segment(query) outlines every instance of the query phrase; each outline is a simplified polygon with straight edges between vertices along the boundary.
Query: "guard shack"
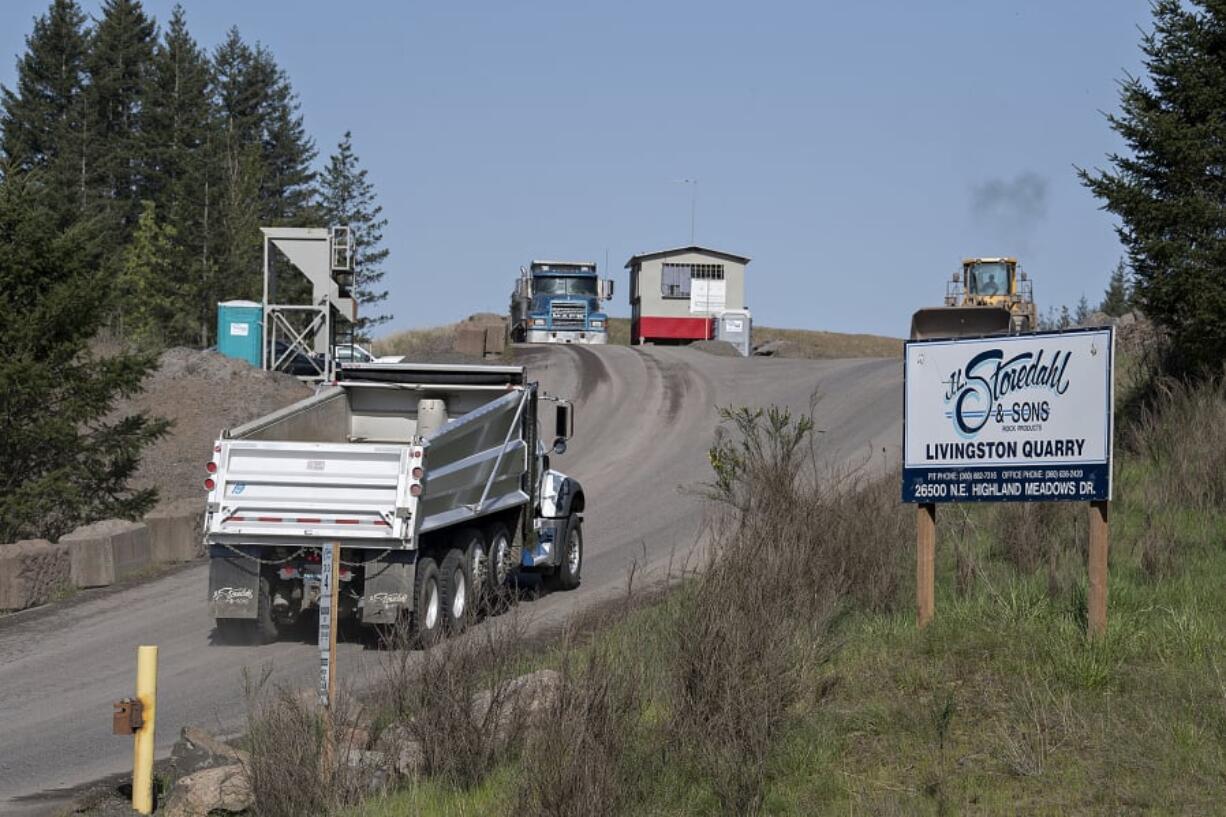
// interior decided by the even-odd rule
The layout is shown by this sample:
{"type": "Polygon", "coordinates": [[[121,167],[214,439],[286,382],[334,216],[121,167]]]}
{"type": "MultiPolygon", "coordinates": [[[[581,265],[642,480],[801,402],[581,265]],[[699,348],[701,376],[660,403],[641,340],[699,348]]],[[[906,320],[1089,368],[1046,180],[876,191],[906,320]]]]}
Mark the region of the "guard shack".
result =
{"type": "Polygon", "coordinates": [[[745,310],[745,270],[750,258],[696,245],[634,255],[625,265],[630,272],[631,343],[680,343],[716,338],[715,321],[726,310],[745,310]]]}

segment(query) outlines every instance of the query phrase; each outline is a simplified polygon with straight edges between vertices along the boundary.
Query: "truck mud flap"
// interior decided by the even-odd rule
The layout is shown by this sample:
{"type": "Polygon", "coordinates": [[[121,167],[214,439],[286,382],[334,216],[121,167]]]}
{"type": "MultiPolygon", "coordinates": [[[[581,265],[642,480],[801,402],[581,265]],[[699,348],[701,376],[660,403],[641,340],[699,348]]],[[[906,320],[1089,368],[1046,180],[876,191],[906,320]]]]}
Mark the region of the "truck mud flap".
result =
{"type": "Polygon", "coordinates": [[[365,566],[365,581],[361,620],[365,624],[396,624],[402,613],[410,611],[415,573],[415,552],[392,552],[380,559],[367,562],[365,566]]]}
{"type": "Polygon", "coordinates": [[[214,618],[252,619],[257,618],[260,576],[260,563],[255,559],[246,557],[227,549],[214,546],[210,553],[209,604],[210,615],[214,618]]]}

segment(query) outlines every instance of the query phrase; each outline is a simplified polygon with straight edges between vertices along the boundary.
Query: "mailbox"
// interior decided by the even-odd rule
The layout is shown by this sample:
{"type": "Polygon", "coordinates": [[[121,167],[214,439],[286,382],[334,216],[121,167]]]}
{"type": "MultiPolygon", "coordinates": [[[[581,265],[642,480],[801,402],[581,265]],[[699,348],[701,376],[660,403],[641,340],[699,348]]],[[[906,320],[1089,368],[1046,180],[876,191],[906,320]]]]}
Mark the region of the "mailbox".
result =
{"type": "Polygon", "coordinates": [[[114,702],[113,723],[113,735],[133,735],[144,725],[143,714],[143,704],[138,699],[127,698],[114,702]]]}

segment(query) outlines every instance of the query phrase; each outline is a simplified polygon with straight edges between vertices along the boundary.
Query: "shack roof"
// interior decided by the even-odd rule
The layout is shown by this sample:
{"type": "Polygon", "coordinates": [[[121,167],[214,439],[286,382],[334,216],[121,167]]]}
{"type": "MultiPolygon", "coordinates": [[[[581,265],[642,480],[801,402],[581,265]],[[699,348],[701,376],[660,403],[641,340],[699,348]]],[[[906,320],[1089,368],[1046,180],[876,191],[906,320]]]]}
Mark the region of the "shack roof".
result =
{"type": "Polygon", "coordinates": [[[631,257],[626,263],[625,268],[629,269],[636,263],[690,253],[702,254],[720,258],[742,264],[747,264],[751,258],[732,253],[698,245],[688,245],[690,246],[679,247],[637,254],[631,257]]]}

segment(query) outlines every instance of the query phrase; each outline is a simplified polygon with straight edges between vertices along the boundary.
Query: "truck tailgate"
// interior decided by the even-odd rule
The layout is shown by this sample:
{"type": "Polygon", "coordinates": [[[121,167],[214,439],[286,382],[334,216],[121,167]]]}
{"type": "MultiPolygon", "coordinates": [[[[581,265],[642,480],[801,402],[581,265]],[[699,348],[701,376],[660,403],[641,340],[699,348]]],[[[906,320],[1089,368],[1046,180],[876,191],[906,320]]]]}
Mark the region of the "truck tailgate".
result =
{"type": "Polygon", "coordinates": [[[410,445],[353,444],[224,440],[217,443],[213,489],[209,493],[208,541],[220,543],[300,543],[303,537],[345,541],[379,547],[397,546],[411,530],[399,505],[406,500],[406,476],[410,445]]]}

